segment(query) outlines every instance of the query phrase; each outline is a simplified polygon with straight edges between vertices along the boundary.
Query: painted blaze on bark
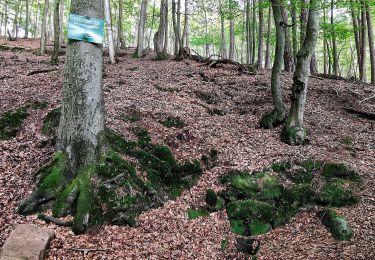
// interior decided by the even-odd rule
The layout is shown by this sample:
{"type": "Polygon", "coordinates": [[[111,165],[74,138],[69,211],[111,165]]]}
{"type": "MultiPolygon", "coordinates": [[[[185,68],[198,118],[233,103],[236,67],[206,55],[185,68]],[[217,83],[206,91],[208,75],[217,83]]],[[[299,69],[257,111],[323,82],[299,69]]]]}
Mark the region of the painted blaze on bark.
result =
{"type": "Polygon", "coordinates": [[[287,118],[286,123],[282,131],[282,140],[287,143],[293,145],[300,145],[305,143],[308,137],[307,134],[307,130],[304,125],[303,120],[307,92],[308,80],[310,73],[310,64],[312,53],[314,52],[318,36],[319,24],[319,14],[318,1],[316,0],[310,2],[309,15],[305,39],[297,55],[297,64],[293,79],[293,82],[291,98],[291,105],[288,117],[287,118]]]}

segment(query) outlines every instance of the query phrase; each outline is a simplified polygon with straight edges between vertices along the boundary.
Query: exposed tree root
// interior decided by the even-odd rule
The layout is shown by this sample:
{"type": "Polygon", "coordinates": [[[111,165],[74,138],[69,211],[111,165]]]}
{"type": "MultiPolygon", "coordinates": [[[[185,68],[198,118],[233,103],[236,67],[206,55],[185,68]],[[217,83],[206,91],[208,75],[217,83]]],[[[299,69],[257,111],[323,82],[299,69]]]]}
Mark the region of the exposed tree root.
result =
{"type": "Polygon", "coordinates": [[[290,145],[302,145],[308,143],[309,141],[308,133],[306,128],[302,126],[290,126],[287,124],[285,124],[282,131],[281,136],[282,141],[290,145]]]}
{"type": "Polygon", "coordinates": [[[362,111],[354,110],[356,109],[346,108],[342,108],[346,111],[351,114],[353,114],[361,118],[367,119],[370,120],[375,120],[375,113],[371,113],[362,111]]]}
{"type": "Polygon", "coordinates": [[[273,110],[273,111],[264,115],[260,121],[260,125],[262,128],[269,129],[276,127],[284,123],[286,116],[286,115],[285,111],[280,112],[280,111],[273,110]]]}

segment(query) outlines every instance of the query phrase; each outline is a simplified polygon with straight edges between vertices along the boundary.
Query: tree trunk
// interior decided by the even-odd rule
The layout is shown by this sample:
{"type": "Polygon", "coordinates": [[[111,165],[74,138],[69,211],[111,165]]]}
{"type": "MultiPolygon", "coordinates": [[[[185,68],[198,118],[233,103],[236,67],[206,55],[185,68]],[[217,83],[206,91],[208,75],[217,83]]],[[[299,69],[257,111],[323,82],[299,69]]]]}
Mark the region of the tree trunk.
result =
{"type": "Polygon", "coordinates": [[[184,24],[183,39],[182,38],[183,46],[184,48],[185,46],[188,50],[190,47],[190,39],[189,35],[190,33],[189,16],[189,0],[185,0],[185,7],[184,24]]]}
{"type": "Polygon", "coordinates": [[[251,64],[255,64],[256,52],[256,0],[253,0],[252,18],[252,43],[253,41],[252,48],[252,60],[251,64]]]}
{"type": "Polygon", "coordinates": [[[54,49],[53,54],[51,58],[51,63],[56,64],[58,63],[58,57],[60,49],[60,29],[61,31],[60,24],[60,19],[59,21],[60,15],[60,1],[62,0],[55,0],[53,23],[54,25],[54,49]]]}
{"type": "Polygon", "coordinates": [[[297,64],[293,79],[293,82],[291,98],[291,107],[284,127],[282,131],[282,140],[286,143],[293,145],[299,145],[303,144],[308,140],[307,131],[304,125],[303,119],[308,85],[308,80],[310,73],[310,69],[309,69],[311,57],[315,49],[319,31],[319,8],[317,5],[317,0],[310,0],[309,16],[306,31],[306,35],[302,45],[297,55],[297,64]]]}
{"type": "Polygon", "coordinates": [[[123,0],[119,0],[119,5],[118,26],[118,40],[120,44],[120,48],[125,48],[126,44],[125,45],[124,34],[123,22],[124,24],[123,17],[123,0]]]}
{"type": "Polygon", "coordinates": [[[333,16],[334,8],[334,0],[331,0],[331,26],[332,30],[331,35],[332,33],[332,42],[333,60],[333,71],[335,76],[338,76],[339,72],[338,56],[336,38],[336,33],[334,27],[334,20],[333,16]]]}
{"type": "Polygon", "coordinates": [[[363,1],[360,1],[361,7],[361,12],[360,10],[361,16],[360,22],[361,24],[360,29],[361,27],[360,40],[361,45],[360,54],[360,60],[361,62],[359,70],[360,74],[360,80],[365,82],[366,80],[366,36],[367,32],[366,23],[366,14],[365,10],[364,3],[363,1]]]}
{"type": "Polygon", "coordinates": [[[28,37],[29,29],[30,15],[29,4],[29,0],[26,0],[26,13],[25,28],[25,33],[24,38],[27,39],[28,37]]]}
{"type": "Polygon", "coordinates": [[[298,47],[297,32],[297,12],[296,3],[293,1],[291,1],[291,6],[292,24],[292,42],[293,56],[293,60],[295,64],[296,62],[296,55],[298,47]]]}
{"type": "MultiPolygon", "coordinates": [[[[285,34],[285,41],[284,60],[284,67],[285,71],[292,72],[294,71],[294,67],[295,67],[293,55],[292,46],[290,38],[289,28],[288,26],[284,26],[285,34]]],[[[286,25],[288,25],[288,13],[286,8],[284,7],[282,7],[283,19],[283,23],[286,25]]]]}
{"type": "Polygon", "coordinates": [[[113,35],[112,25],[111,20],[110,3],[109,1],[111,0],[104,0],[105,12],[106,26],[108,38],[109,57],[112,64],[114,64],[116,63],[114,46],[113,35]]]}
{"type": "Polygon", "coordinates": [[[19,18],[19,13],[21,4],[19,1],[18,3],[15,7],[15,13],[13,22],[12,37],[17,39],[18,38],[18,34],[19,20],[18,22],[19,18]]]}
{"type": "Polygon", "coordinates": [[[271,24],[272,12],[272,6],[269,7],[268,18],[267,35],[266,51],[265,64],[265,68],[269,69],[270,68],[271,60],[271,45],[270,47],[271,34],[272,22],[271,24]]]}
{"type": "Polygon", "coordinates": [[[154,46],[156,54],[158,59],[164,59],[166,55],[165,41],[165,37],[167,34],[167,18],[166,20],[168,13],[168,4],[167,0],[161,0],[160,9],[160,19],[158,31],[155,33],[154,40],[154,46]]]}
{"type": "Polygon", "coordinates": [[[42,21],[41,33],[40,42],[40,54],[43,55],[45,54],[45,50],[47,39],[47,33],[46,29],[48,13],[49,0],[45,0],[44,11],[42,21]]]}
{"type": "Polygon", "coordinates": [[[178,0],[178,3],[176,3],[176,0],[172,0],[172,18],[174,34],[174,55],[177,56],[179,55],[180,51],[181,32],[180,29],[180,18],[179,14],[180,10],[180,0],[178,0]]]}
{"type": "Polygon", "coordinates": [[[263,40],[264,24],[262,0],[259,0],[259,18],[258,37],[258,41],[259,39],[258,48],[258,56],[257,65],[259,69],[262,69],[263,67],[263,40]]]}
{"type": "Polygon", "coordinates": [[[285,30],[283,22],[283,7],[285,2],[282,0],[271,0],[276,31],[276,43],[274,64],[273,64],[271,80],[271,88],[273,100],[274,107],[273,111],[263,116],[260,122],[260,126],[266,128],[271,128],[281,124],[284,122],[286,114],[285,107],[282,96],[282,91],[280,85],[280,77],[282,69],[285,45],[285,30]]]}
{"type": "Polygon", "coordinates": [[[60,26],[59,41],[61,47],[64,43],[64,21],[63,23],[64,15],[64,1],[60,1],[59,18],[59,28],[60,26]]]}
{"type": "Polygon", "coordinates": [[[374,36],[373,30],[373,26],[371,16],[371,12],[370,7],[367,2],[366,5],[366,13],[368,32],[369,45],[370,55],[371,73],[371,84],[375,84],[375,54],[374,45],[373,34],[374,36]]]}
{"type": "MultiPolygon", "coordinates": [[[[93,165],[103,153],[104,111],[104,104],[102,86],[102,74],[103,64],[102,45],[81,41],[69,41],[67,47],[66,58],[64,72],[63,96],[60,123],[57,138],[57,154],[54,161],[43,170],[47,175],[41,178],[42,183],[37,190],[21,203],[17,210],[21,213],[25,214],[37,211],[50,202],[54,202],[53,213],[56,217],[64,216],[70,213],[74,214],[73,230],[76,234],[85,232],[88,227],[99,223],[100,219],[96,213],[100,211],[95,202],[95,192],[94,169],[93,165]]],[[[71,13],[100,19],[104,18],[104,10],[103,1],[97,0],[71,0],[71,13]]]]}
{"type": "Polygon", "coordinates": [[[220,8],[219,6],[220,12],[220,16],[221,30],[221,34],[220,51],[220,56],[225,59],[226,59],[227,55],[226,48],[225,29],[224,18],[224,13],[222,5],[222,1],[220,1],[220,8]]]}
{"type": "Polygon", "coordinates": [[[144,29],[147,16],[147,10],[148,0],[142,0],[141,2],[141,6],[139,18],[138,33],[137,47],[135,55],[140,58],[143,54],[144,46],[144,29]]]}
{"type": "Polygon", "coordinates": [[[361,66],[361,53],[360,48],[361,50],[360,41],[359,30],[358,25],[358,21],[357,17],[355,13],[355,4],[353,0],[350,0],[351,18],[352,18],[353,30],[355,43],[357,58],[357,65],[359,69],[361,66]]]}
{"type": "Polygon", "coordinates": [[[36,38],[37,38],[38,34],[37,33],[39,25],[40,12],[39,10],[40,0],[37,0],[37,8],[34,27],[34,32],[33,37],[36,38]]]}
{"type": "Polygon", "coordinates": [[[251,4],[250,0],[247,0],[246,3],[246,27],[245,25],[246,33],[246,42],[247,40],[246,49],[246,63],[249,64],[251,63],[252,59],[252,44],[251,25],[250,14],[251,8],[251,4]]]}
{"type": "Polygon", "coordinates": [[[229,59],[233,61],[234,61],[235,55],[235,45],[234,40],[235,42],[234,27],[234,19],[231,17],[230,21],[229,19],[230,35],[229,52],[229,59]]]}

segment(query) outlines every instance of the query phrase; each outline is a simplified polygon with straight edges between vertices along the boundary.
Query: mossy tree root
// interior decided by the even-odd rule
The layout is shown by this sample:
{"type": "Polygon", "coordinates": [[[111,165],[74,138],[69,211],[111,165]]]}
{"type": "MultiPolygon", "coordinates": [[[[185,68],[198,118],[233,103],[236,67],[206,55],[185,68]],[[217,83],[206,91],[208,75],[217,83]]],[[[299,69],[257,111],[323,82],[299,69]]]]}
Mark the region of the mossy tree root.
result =
{"type": "Polygon", "coordinates": [[[268,113],[262,117],[259,124],[260,124],[260,127],[267,129],[271,129],[280,125],[284,123],[286,116],[286,115],[285,111],[273,110],[272,112],[268,113]]]}
{"type": "Polygon", "coordinates": [[[292,145],[303,145],[309,142],[308,132],[307,129],[303,126],[291,126],[287,124],[286,123],[282,130],[281,137],[282,141],[287,144],[292,145]]]}

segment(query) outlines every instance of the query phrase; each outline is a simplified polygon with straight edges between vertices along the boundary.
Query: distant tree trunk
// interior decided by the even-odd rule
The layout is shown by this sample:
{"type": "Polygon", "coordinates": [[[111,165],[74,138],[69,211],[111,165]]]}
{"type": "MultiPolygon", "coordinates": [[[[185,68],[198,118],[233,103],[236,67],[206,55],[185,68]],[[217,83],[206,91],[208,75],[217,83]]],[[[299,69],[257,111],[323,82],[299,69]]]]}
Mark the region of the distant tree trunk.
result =
{"type": "Polygon", "coordinates": [[[126,46],[125,40],[124,37],[124,33],[123,22],[124,24],[123,17],[123,0],[119,0],[119,8],[118,13],[119,11],[118,18],[118,41],[120,44],[120,48],[125,48],[126,46]]]}
{"type": "MultiPolygon", "coordinates": [[[[329,57],[329,52],[327,48],[327,33],[325,28],[323,28],[323,60],[324,74],[328,74],[328,66],[327,53],[329,57]]],[[[323,21],[325,25],[326,23],[326,11],[324,3],[323,5],[323,21]]]]}
{"type": "Polygon", "coordinates": [[[148,0],[142,0],[141,2],[141,6],[139,18],[138,33],[137,47],[135,55],[140,58],[143,54],[144,46],[144,29],[147,16],[147,10],[148,0]]]}
{"type": "Polygon", "coordinates": [[[252,40],[253,44],[252,45],[252,63],[250,64],[255,64],[256,52],[256,0],[253,0],[252,18],[252,40]]]}
{"type": "Polygon", "coordinates": [[[62,1],[60,0],[59,18],[59,24],[60,28],[59,39],[60,45],[61,47],[64,43],[64,25],[63,21],[64,17],[64,1],[62,1]]]}
{"type": "MultiPolygon", "coordinates": [[[[59,217],[65,216],[69,213],[74,213],[73,231],[77,234],[84,233],[88,227],[98,225],[100,221],[101,209],[97,208],[95,182],[95,169],[94,164],[105,152],[104,137],[105,124],[103,92],[102,87],[102,74],[103,66],[102,45],[81,41],[69,41],[67,47],[64,74],[63,94],[60,123],[57,135],[57,156],[45,170],[41,186],[26,199],[22,201],[17,209],[18,213],[29,214],[39,210],[51,202],[61,206],[52,208],[54,216],[59,217]],[[69,199],[65,198],[63,194],[69,194],[69,199]]],[[[103,0],[71,0],[71,13],[100,19],[104,19],[104,11],[103,0]]]]}
{"type": "Polygon", "coordinates": [[[291,98],[291,107],[285,124],[282,131],[282,140],[287,143],[293,145],[300,145],[305,143],[308,138],[307,133],[307,129],[305,128],[303,119],[308,85],[308,80],[310,73],[310,68],[309,70],[311,56],[315,49],[319,31],[319,8],[317,4],[319,0],[310,0],[309,14],[305,38],[301,47],[297,55],[297,64],[293,79],[293,82],[291,98]]]}
{"type": "Polygon", "coordinates": [[[251,4],[250,0],[247,0],[246,3],[246,42],[247,40],[246,49],[246,62],[247,64],[251,64],[252,58],[252,44],[251,25],[250,13],[251,9],[251,4]]]}
{"type": "Polygon", "coordinates": [[[152,34],[155,18],[155,12],[156,4],[156,0],[154,0],[153,5],[153,9],[151,22],[151,26],[149,35],[148,40],[148,46],[150,49],[151,43],[152,34]]]}
{"type": "Polygon", "coordinates": [[[332,38],[332,42],[333,60],[333,71],[335,76],[338,76],[339,72],[338,56],[336,38],[336,33],[334,27],[334,19],[333,15],[334,9],[334,0],[331,0],[331,23],[332,33],[331,31],[332,38]]]}
{"type": "Polygon", "coordinates": [[[263,11],[263,7],[262,5],[263,1],[261,0],[259,0],[259,18],[258,37],[258,41],[259,39],[258,48],[258,55],[257,60],[258,58],[257,64],[259,69],[263,68],[263,47],[264,43],[263,42],[264,24],[263,11]]]}
{"type": "Polygon", "coordinates": [[[266,51],[265,64],[265,68],[269,69],[270,68],[271,60],[271,45],[270,47],[271,34],[272,22],[271,24],[272,12],[272,6],[269,7],[268,17],[267,36],[266,51]]]}
{"type": "Polygon", "coordinates": [[[8,39],[7,35],[8,27],[7,28],[8,24],[8,2],[6,1],[4,1],[4,11],[5,9],[4,14],[5,12],[4,17],[5,15],[4,27],[5,43],[6,44],[8,43],[8,39]]]}
{"type": "Polygon", "coordinates": [[[369,45],[370,55],[371,73],[371,84],[375,84],[375,56],[374,43],[373,36],[374,38],[373,26],[371,16],[371,11],[370,7],[368,3],[366,3],[366,13],[368,32],[369,45]]]}
{"type": "Polygon", "coordinates": [[[234,26],[234,20],[232,16],[230,20],[229,19],[230,31],[230,35],[229,52],[229,59],[233,61],[235,57],[235,43],[234,26]]]}
{"type": "Polygon", "coordinates": [[[260,122],[260,126],[264,128],[271,128],[279,125],[283,123],[285,119],[286,114],[285,107],[282,96],[282,90],[280,84],[280,77],[282,69],[285,44],[285,30],[283,22],[283,7],[285,2],[282,0],[271,0],[276,31],[276,43],[274,63],[272,68],[271,85],[272,96],[273,98],[274,110],[262,117],[260,122]]]}
{"type": "Polygon", "coordinates": [[[104,2],[105,10],[106,26],[108,38],[109,56],[110,60],[112,64],[116,63],[114,46],[113,35],[111,19],[110,4],[109,0],[105,0],[104,2]]]}
{"type": "Polygon", "coordinates": [[[364,3],[362,0],[360,2],[360,13],[361,14],[360,25],[361,30],[360,37],[360,42],[361,46],[360,51],[360,61],[361,61],[359,69],[360,79],[362,81],[366,81],[366,36],[367,32],[366,23],[366,13],[364,3]]]}
{"type": "Polygon", "coordinates": [[[225,29],[224,18],[224,12],[222,8],[222,1],[220,1],[220,8],[219,6],[220,11],[220,15],[221,31],[220,54],[223,58],[225,58],[227,57],[226,48],[225,29]]]}
{"type": "Polygon", "coordinates": [[[26,13],[25,28],[25,33],[24,38],[26,39],[28,38],[29,28],[30,15],[29,4],[29,0],[26,0],[26,13]]]}
{"type": "Polygon", "coordinates": [[[182,37],[183,47],[190,48],[190,36],[189,38],[190,33],[189,16],[189,0],[185,0],[185,7],[184,24],[184,29],[182,37]]]}
{"type": "MultiPolygon", "coordinates": [[[[289,28],[288,26],[284,26],[285,34],[285,41],[284,60],[284,67],[285,71],[292,72],[294,71],[295,66],[294,61],[292,48],[292,44],[290,39],[289,28]]],[[[286,8],[284,7],[282,7],[283,19],[283,23],[286,25],[288,25],[288,13],[286,8]]]]}
{"type": "Polygon", "coordinates": [[[308,18],[308,0],[301,0],[301,7],[300,24],[300,45],[301,47],[305,38],[306,33],[306,29],[308,18]]]}
{"type": "MultiPolygon", "coordinates": [[[[296,62],[296,56],[298,48],[297,31],[297,10],[295,1],[291,1],[291,6],[292,24],[292,42],[293,56],[293,60],[295,64],[296,62]]],[[[302,3],[304,1],[301,1],[301,5],[302,3]]],[[[301,18],[302,16],[302,11],[301,13],[301,18]]]]}
{"type": "Polygon", "coordinates": [[[40,0],[37,0],[37,7],[34,26],[34,31],[33,38],[37,38],[38,34],[37,35],[39,25],[39,21],[40,13],[39,8],[40,4],[40,0]]]}
{"type": "Polygon", "coordinates": [[[60,49],[60,29],[61,31],[60,24],[60,20],[59,22],[60,14],[60,1],[62,0],[55,0],[54,7],[54,15],[53,19],[54,31],[54,47],[53,54],[51,58],[51,63],[56,64],[58,63],[58,57],[60,49]]]}
{"type": "Polygon", "coordinates": [[[47,39],[47,33],[46,29],[48,13],[49,0],[45,0],[44,11],[42,21],[41,33],[40,42],[40,54],[43,55],[45,54],[45,50],[47,39]]]}
{"type": "Polygon", "coordinates": [[[12,37],[17,39],[18,38],[18,34],[19,20],[18,22],[19,18],[19,11],[21,3],[19,1],[15,7],[15,13],[13,22],[12,37]]]}

